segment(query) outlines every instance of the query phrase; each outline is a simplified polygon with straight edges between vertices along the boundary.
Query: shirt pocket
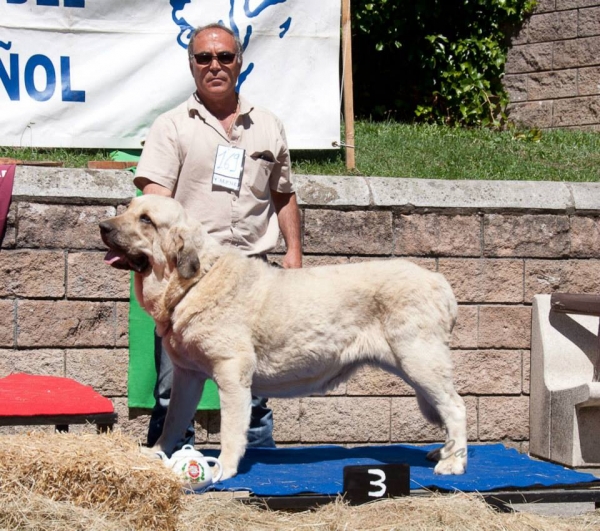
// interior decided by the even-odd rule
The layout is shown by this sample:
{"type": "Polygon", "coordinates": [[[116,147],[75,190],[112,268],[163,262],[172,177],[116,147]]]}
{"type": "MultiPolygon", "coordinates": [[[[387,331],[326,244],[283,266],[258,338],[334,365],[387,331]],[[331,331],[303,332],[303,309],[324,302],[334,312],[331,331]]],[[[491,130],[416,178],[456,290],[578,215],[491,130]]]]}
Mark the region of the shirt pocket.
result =
{"type": "Polygon", "coordinates": [[[254,153],[247,158],[244,169],[244,180],[247,187],[250,188],[254,196],[264,199],[270,195],[269,186],[269,180],[275,166],[275,160],[268,160],[268,154],[258,153],[254,153]]]}

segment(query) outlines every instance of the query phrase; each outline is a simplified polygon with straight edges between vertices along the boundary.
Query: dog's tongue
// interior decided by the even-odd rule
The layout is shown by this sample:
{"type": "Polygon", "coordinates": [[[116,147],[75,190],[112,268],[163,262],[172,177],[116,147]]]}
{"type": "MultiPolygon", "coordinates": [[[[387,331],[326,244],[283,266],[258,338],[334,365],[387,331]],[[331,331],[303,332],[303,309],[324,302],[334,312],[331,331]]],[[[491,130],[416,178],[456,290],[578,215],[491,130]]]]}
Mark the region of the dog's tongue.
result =
{"type": "Polygon", "coordinates": [[[123,256],[115,251],[113,250],[109,250],[105,256],[104,258],[104,262],[109,265],[113,265],[114,264],[123,258],[123,256]]]}

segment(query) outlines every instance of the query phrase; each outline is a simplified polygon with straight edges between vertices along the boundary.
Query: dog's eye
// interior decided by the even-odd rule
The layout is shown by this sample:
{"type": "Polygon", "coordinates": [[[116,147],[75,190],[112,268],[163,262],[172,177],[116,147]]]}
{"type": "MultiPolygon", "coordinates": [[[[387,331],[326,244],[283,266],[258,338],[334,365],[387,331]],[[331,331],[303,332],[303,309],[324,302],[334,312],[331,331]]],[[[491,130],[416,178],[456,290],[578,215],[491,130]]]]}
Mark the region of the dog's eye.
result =
{"type": "Polygon", "coordinates": [[[142,214],[139,219],[142,223],[151,224],[152,224],[152,221],[148,215],[144,214],[142,214]]]}

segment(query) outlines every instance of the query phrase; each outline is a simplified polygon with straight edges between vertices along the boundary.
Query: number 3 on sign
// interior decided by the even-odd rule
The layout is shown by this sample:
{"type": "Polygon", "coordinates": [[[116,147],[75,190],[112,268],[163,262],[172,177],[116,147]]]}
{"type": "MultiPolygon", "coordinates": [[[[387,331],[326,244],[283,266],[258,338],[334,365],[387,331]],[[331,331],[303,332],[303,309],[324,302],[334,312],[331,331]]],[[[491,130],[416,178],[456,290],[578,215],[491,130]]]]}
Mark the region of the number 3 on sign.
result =
{"type": "Polygon", "coordinates": [[[353,505],[364,503],[385,497],[405,496],[410,494],[410,467],[406,464],[373,464],[369,465],[357,465],[343,467],[343,486],[346,499],[353,505]]]}
{"type": "Polygon", "coordinates": [[[370,474],[378,477],[378,479],[369,483],[374,487],[379,487],[379,490],[369,491],[368,495],[372,497],[381,497],[385,495],[387,489],[385,484],[386,476],[383,470],[377,469],[369,469],[368,472],[370,474]]]}

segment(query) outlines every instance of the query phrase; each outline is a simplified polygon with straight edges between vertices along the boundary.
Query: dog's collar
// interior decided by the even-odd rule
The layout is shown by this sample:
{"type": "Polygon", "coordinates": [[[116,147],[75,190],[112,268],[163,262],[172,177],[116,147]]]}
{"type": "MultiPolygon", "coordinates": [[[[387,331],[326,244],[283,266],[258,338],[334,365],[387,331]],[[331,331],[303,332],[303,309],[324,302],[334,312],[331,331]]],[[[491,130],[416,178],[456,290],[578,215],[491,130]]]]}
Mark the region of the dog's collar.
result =
{"type": "Polygon", "coordinates": [[[188,281],[186,281],[186,285],[172,297],[168,300],[164,300],[164,304],[165,310],[169,316],[169,322],[173,325],[170,318],[174,310],[179,304],[187,295],[190,291],[200,280],[200,278],[195,278],[188,281]]]}
{"type": "Polygon", "coordinates": [[[209,274],[216,264],[223,260],[222,256],[216,260],[204,274],[197,276],[192,279],[186,280],[179,285],[176,290],[171,291],[169,299],[163,298],[163,307],[165,312],[169,317],[169,321],[172,325],[171,317],[175,309],[187,295],[193,287],[209,274]]]}
{"type": "Polygon", "coordinates": [[[157,323],[156,328],[157,335],[161,337],[161,338],[166,336],[168,333],[172,331],[173,327],[171,320],[166,321],[166,326],[157,323]]]}

